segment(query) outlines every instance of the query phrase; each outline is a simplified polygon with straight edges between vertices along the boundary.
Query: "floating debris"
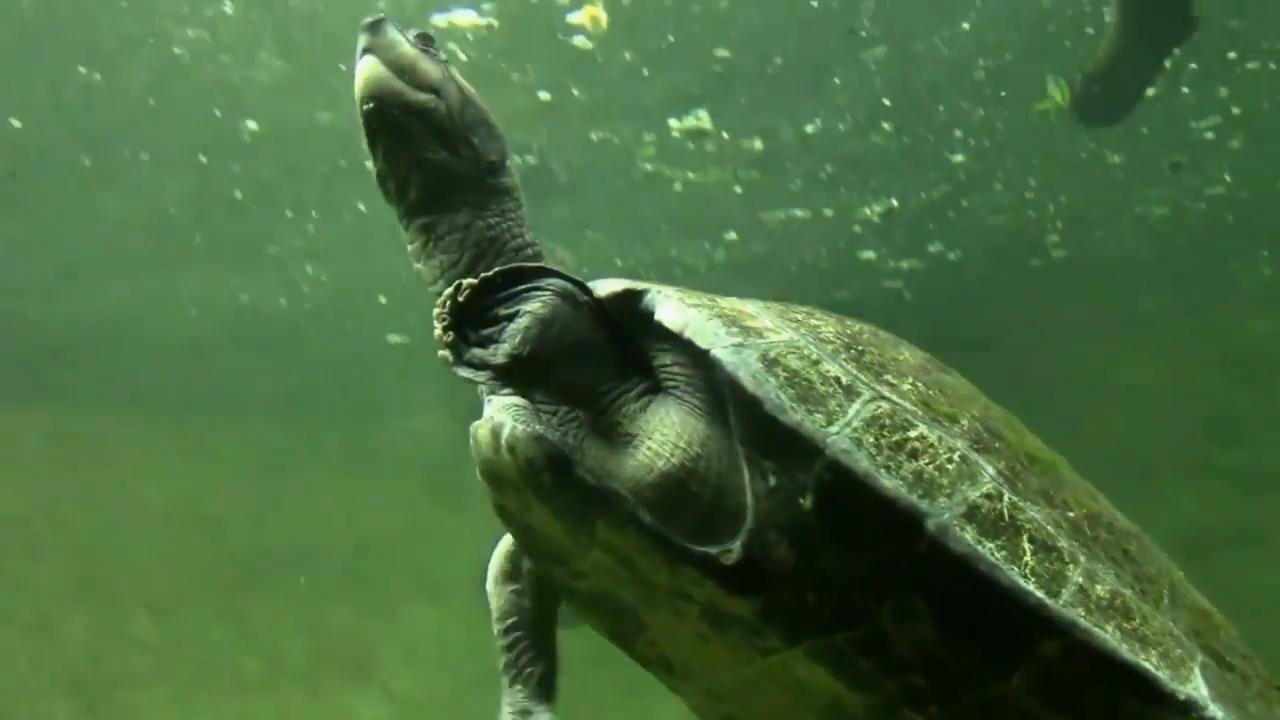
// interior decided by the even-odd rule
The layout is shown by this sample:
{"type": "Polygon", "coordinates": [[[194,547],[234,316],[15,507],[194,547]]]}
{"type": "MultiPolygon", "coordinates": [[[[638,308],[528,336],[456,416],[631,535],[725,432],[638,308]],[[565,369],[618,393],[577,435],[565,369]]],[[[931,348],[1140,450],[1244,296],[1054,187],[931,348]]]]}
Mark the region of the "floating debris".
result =
{"type": "Polygon", "coordinates": [[[708,111],[704,108],[697,108],[678,118],[672,117],[667,119],[667,125],[673,136],[681,136],[687,134],[715,133],[714,124],[708,111]]]}
{"type": "Polygon", "coordinates": [[[15,129],[22,129],[24,126],[21,120],[14,116],[10,116],[8,119],[9,124],[15,129]]]}
{"type": "Polygon", "coordinates": [[[1071,95],[1069,87],[1065,79],[1056,75],[1050,74],[1045,77],[1046,93],[1044,98],[1032,106],[1033,111],[1047,111],[1055,117],[1058,110],[1069,107],[1071,102],[1071,95]]]}
{"type": "Polygon", "coordinates": [[[1223,119],[1220,115],[1214,114],[1199,120],[1193,121],[1191,124],[1192,128],[1198,130],[1206,130],[1222,123],[1223,119]]]}
{"type": "Polygon", "coordinates": [[[586,36],[582,34],[576,34],[566,39],[568,42],[575,47],[584,50],[593,50],[595,46],[593,42],[586,36]]]}
{"type": "Polygon", "coordinates": [[[591,34],[600,34],[608,30],[609,17],[602,3],[586,3],[581,8],[569,12],[565,16],[565,22],[571,25],[582,29],[591,34]]]}
{"type": "Polygon", "coordinates": [[[701,169],[687,169],[656,162],[642,160],[637,164],[643,172],[657,175],[672,180],[677,186],[677,190],[682,189],[683,183],[716,184],[729,183],[738,178],[755,179],[759,177],[759,173],[751,170],[745,170],[735,171],[727,168],[717,167],[712,167],[701,169]]]}
{"type": "Polygon", "coordinates": [[[446,45],[449,57],[460,63],[464,63],[469,62],[469,57],[456,42],[450,41],[446,45]]]}
{"type": "Polygon", "coordinates": [[[875,200],[858,209],[854,214],[861,219],[877,223],[894,214],[900,208],[899,201],[894,197],[888,197],[875,200]]]}
{"type": "Polygon", "coordinates": [[[406,334],[394,332],[388,332],[385,336],[385,341],[388,346],[400,346],[409,345],[411,342],[411,338],[406,334]]]}
{"type": "Polygon", "coordinates": [[[477,11],[467,8],[456,8],[432,14],[428,19],[429,24],[434,27],[442,29],[454,28],[459,29],[488,29],[498,27],[498,22],[496,18],[481,15],[477,11]]]}
{"type": "Polygon", "coordinates": [[[772,225],[786,221],[803,220],[807,220],[812,218],[812,211],[806,208],[794,207],[785,208],[763,211],[757,214],[764,223],[772,225]]]}

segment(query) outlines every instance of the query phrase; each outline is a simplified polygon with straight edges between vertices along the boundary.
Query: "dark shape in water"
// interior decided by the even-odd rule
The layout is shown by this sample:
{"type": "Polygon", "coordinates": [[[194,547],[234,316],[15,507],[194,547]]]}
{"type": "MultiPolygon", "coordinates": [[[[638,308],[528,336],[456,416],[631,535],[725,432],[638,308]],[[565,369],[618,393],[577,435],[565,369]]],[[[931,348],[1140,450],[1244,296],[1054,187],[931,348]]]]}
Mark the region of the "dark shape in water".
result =
{"type": "Polygon", "coordinates": [[[1083,125],[1091,129],[1115,126],[1130,116],[1159,75],[1167,58],[1194,35],[1198,28],[1198,19],[1194,12],[1192,0],[1113,0],[1113,14],[1096,57],[1090,66],[1074,84],[1070,105],[1071,114],[1083,125]]]}

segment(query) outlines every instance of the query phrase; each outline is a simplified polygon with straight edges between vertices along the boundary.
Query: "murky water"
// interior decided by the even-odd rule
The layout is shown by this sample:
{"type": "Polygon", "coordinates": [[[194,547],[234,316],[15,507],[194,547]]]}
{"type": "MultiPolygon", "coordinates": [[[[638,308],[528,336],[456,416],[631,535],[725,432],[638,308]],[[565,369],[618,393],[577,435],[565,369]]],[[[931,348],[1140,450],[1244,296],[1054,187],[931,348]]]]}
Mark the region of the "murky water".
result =
{"type": "MultiPolygon", "coordinates": [[[[0,277],[0,618],[0,716],[37,719],[486,717],[493,712],[497,686],[481,585],[485,560],[499,530],[469,464],[464,435],[476,401],[434,358],[427,297],[405,261],[398,230],[367,175],[352,106],[348,66],[358,19],[376,7],[326,2],[51,3],[17,0],[0,13],[0,277]]],[[[1279,9],[1238,0],[1205,7],[1205,27],[1130,121],[1112,132],[1087,133],[1059,114],[1035,111],[1050,75],[1068,75],[1084,61],[1102,21],[1100,3],[858,2],[609,2],[610,26],[584,49],[555,1],[500,0],[485,8],[498,27],[440,33],[511,136],[537,229],[561,264],[587,276],[624,275],[819,305],[876,321],[954,365],[1066,455],[1184,566],[1272,668],[1280,668],[1280,390],[1280,289],[1274,245],[1278,155],[1270,124],[1280,85],[1279,9]],[[670,123],[702,108],[715,129],[674,133],[670,123]]],[[[678,703],[586,630],[573,630],[565,654],[565,717],[686,717],[678,703]]],[[[441,5],[389,1],[392,16],[423,21],[441,5]]]]}

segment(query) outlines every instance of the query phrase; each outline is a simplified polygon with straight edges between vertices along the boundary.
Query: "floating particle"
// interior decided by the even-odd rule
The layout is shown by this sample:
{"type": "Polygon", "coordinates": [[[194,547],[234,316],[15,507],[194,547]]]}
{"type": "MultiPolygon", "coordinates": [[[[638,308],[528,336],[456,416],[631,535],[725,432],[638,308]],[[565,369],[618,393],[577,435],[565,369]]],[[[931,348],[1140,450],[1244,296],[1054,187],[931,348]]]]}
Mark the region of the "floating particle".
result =
{"type": "Polygon", "coordinates": [[[8,117],[8,121],[11,126],[16,129],[22,129],[24,126],[21,120],[14,116],[8,117]]]}
{"type": "Polygon", "coordinates": [[[899,209],[899,201],[894,197],[889,197],[876,200],[858,209],[856,214],[864,219],[875,222],[879,222],[889,216],[893,215],[899,209]]]}
{"type": "Polygon", "coordinates": [[[889,49],[888,45],[884,44],[880,44],[859,52],[860,59],[870,64],[881,60],[887,56],[889,49]]]}
{"type": "Polygon", "coordinates": [[[768,224],[774,224],[786,221],[807,220],[811,219],[813,214],[808,208],[793,207],[770,210],[764,211],[757,213],[761,220],[768,224]]]}
{"type": "Polygon", "coordinates": [[[688,134],[707,133],[714,133],[714,124],[708,111],[704,108],[697,108],[678,118],[672,117],[667,119],[667,125],[672,134],[676,136],[688,134]]]}
{"type": "Polygon", "coordinates": [[[549,91],[543,90],[538,90],[536,93],[536,97],[543,102],[550,102],[552,99],[552,95],[549,91]]]}
{"type": "Polygon", "coordinates": [[[411,341],[410,337],[406,334],[395,332],[387,332],[384,337],[386,344],[392,346],[400,346],[409,345],[411,341]]]}
{"type": "Polygon", "coordinates": [[[1223,119],[1220,115],[1214,114],[1192,122],[1192,128],[1199,130],[1206,130],[1222,123],[1223,119]]]}
{"type": "Polygon", "coordinates": [[[76,69],[80,75],[89,79],[94,82],[102,82],[102,76],[100,72],[91,69],[83,65],[77,65],[76,69]]]}
{"type": "Polygon", "coordinates": [[[432,14],[428,19],[429,24],[436,28],[445,29],[451,28],[464,29],[486,29],[495,28],[499,25],[496,18],[481,15],[477,11],[467,8],[456,8],[432,14]]]}
{"type": "Polygon", "coordinates": [[[565,16],[565,22],[571,25],[582,29],[592,34],[600,34],[608,29],[609,17],[602,3],[587,3],[580,8],[569,12],[565,16]]]}
{"type": "Polygon", "coordinates": [[[460,63],[464,63],[469,62],[469,57],[456,42],[450,41],[446,43],[446,48],[448,51],[448,56],[460,63]]]}
{"type": "Polygon", "coordinates": [[[566,39],[568,42],[575,47],[584,50],[593,50],[595,46],[593,42],[586,36],[582,34],[576,34],[566,39]]]}

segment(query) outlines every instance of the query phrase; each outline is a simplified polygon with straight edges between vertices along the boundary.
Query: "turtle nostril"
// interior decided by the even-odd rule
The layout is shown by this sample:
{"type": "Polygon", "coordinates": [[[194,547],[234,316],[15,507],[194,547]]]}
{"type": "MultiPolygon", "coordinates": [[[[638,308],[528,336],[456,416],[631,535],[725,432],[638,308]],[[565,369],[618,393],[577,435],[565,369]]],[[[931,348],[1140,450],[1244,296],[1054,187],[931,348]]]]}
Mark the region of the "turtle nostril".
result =
{"type": "Polygon", "coordinates": [[[376,35],[381,33],[387,22],[386,16],[380,14],[366,18],[361,22],[360,29],[361,32],[368,35],[376,35]]]}

